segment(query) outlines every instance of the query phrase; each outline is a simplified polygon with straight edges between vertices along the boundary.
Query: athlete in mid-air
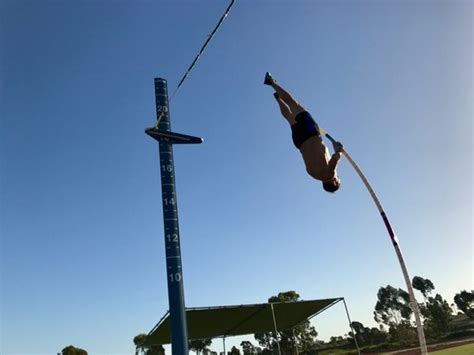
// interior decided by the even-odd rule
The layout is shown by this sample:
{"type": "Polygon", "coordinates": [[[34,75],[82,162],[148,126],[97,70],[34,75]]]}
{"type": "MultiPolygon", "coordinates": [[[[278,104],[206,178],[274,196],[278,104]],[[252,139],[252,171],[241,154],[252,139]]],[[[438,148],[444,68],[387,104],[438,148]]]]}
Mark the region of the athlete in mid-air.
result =
{"type": "Polygon", "coordinates": [[[340,186],[340,181],[336,169],[343,147],[339,141],[334,145],[335,153],[331,156],[326,146],[323,141],[317,124],[307,110],[302,106],[286,91],[273,79],[270,73],[266,73],[265,77],[264,84],[271,86],[275,91],[274,96],[278,103],[281,113],[291,126],[292,136],[294,144],[301,152],[308,174],[314,178],[321,181],[324,189],[325,190],[332,193],[338,190],[340,186]]]}

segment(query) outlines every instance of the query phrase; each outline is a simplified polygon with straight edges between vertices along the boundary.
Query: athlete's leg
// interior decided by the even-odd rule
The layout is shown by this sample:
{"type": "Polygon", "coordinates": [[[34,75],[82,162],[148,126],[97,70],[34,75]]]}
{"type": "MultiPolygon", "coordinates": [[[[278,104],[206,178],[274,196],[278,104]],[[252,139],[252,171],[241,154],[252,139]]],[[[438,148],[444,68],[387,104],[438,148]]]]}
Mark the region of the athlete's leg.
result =
{"type": "Polygon", "coordinates": [[[293,97],[275,81],[273,80],[270,85],[272,86],[278,95],[280,99],[284,101],[288,106],[292,114],[295,116],[304,111],[305,111],[304,107],[301,106],[294,97],[293,97]]]}
{"type": "Polygon", "coordinates": [[[281,99],[277,93],[274,93],[274,96],[278,103],[280,110],[282,114],[288,122],[289,122],[290,126],[296,123],[295,116],[290,110],[289,106],[281,99]]]}

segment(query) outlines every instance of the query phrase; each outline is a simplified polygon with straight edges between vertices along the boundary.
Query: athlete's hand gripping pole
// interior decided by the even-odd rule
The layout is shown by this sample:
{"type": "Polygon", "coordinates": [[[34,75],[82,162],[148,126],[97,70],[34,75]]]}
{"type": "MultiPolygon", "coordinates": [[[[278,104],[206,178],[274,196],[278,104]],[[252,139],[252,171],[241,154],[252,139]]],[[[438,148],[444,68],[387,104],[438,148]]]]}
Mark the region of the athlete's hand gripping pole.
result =
{"type": "Polygon", "coordinates": [[[320,127],[319,126],[319,131],[321,135],[327,137],[331,142],[333,146],[335,152],[341,153],[341,154],[345,152],[343,144],[341,142],[337,141],[324,129],[320,127]]]}

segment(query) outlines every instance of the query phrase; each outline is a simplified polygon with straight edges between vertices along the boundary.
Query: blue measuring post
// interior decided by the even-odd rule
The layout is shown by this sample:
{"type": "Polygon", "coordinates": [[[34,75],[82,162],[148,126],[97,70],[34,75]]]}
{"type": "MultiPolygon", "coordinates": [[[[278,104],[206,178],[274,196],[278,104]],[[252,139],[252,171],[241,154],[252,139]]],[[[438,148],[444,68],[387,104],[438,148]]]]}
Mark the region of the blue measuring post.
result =
{"type": "Polygon", "coordinates": [[[167,81],[161,78],[155,78],[154,82],[155,86],[156,107],[159,123],[157,127],[146,129],[146,133],[159,142],[159,150],[162,192],[162,204],[163,210],[167,276],[169,307],[171,322],[172,355],[188,355],[188,337],[186,317],[180,241],[177,200],[175,184],[175,175],[173,155],[173,143],[201,143],[203,139],[171,132],[168,100],[167,81]]]}

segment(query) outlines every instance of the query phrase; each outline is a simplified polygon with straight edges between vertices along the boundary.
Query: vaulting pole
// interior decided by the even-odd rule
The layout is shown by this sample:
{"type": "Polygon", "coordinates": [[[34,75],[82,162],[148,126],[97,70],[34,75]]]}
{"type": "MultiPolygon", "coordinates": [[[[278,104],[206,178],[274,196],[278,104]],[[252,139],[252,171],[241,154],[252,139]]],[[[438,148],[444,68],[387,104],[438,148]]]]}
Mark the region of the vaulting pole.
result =
{"type": "MultiPolygon", "coordinates": [[[[353,167],[363,182],[370,194],[380,214],[385,225],[393,245],[400,264],[409,295],[411,308],[414,313],[421,353],[423,355],[428,354],[424,332],[421,320],[419,308],[414,293],[406,265],[400,248],[398,239],[380,202],[377,196],[362,171],[344,148],[342,153],[353,167]]],[[[320,133],[329,139],[333,144],[337,141],[331,136],[324,129],[320,128],[320,133]]]]}

